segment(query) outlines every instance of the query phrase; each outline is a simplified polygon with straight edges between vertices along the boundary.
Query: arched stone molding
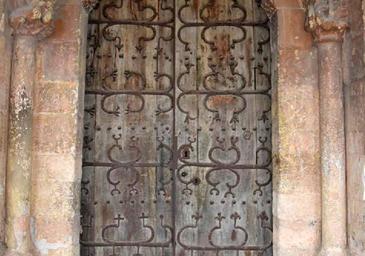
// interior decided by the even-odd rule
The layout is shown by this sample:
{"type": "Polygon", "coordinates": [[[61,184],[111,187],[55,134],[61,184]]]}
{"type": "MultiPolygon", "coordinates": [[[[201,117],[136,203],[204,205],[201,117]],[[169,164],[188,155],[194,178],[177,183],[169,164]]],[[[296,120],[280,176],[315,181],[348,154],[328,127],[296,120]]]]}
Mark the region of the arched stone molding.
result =
{"type": "Polygon", "coordinates": [[[315,0],[307,2],[306,11],[306,29],[311,32],[318,49],[318,65],[320,105],[320,128],[321,182],[321,208],[322,212],[321,235],[321,248],[320,255],[327,256],[340,256],[349,255],[347,241],[347,220],[346,191],[346,157],[345,134],[344,105],[343,84],[342,45],[344,33],[348,26],[348,16],[347,5],[345,1],[329,0],[315,0]]]}

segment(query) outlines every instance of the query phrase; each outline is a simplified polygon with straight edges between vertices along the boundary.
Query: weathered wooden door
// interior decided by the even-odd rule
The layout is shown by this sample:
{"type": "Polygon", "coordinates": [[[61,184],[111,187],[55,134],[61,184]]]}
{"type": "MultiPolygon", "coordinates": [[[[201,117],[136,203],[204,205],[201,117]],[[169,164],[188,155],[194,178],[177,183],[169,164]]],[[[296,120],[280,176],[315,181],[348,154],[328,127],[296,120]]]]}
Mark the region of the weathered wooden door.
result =
{"type": "Polygon", "coordinates": [[[83,228],[81,239],[81,256],[215,256],[272,255],[271,135],[270,50],[268,22],[259,2],[252,0],[105,0],[92,13],[89,22],[86,81],[81,223],[83,228]]]}

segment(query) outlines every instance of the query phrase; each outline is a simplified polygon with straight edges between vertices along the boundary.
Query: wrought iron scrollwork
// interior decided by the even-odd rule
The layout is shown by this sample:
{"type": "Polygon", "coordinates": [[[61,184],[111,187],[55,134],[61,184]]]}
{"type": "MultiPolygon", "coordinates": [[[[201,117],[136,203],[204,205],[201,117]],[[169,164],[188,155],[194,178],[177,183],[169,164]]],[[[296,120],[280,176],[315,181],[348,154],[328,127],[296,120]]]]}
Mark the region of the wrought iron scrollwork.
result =
{"type": "Polygon", "coordinates": [[[249,2],[241,0],[204,0],[200,1],[184,0],[179,1],[109,0],[99,2],[90,15],[87,56],[85,118],[82,193],[82,219],[83,233],[81,237],[81,256],[122,255],[146,256],[169,255],[237,255],[241,252],[249,252],[253,255],[271,256],[272,239],[271,192],[272,171],[271,154],[271,104],[270,39],[268,20],[258,2],[249,2]]]}

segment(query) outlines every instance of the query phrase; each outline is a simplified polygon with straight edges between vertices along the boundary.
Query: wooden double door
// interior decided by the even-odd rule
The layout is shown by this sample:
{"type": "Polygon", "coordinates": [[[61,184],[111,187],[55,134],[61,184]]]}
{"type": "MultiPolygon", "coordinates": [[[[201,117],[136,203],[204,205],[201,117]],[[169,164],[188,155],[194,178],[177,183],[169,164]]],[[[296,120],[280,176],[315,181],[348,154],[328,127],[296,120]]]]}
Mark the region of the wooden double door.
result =
{"type": "Polygon", "coordinates": [[[83,158],[83,174],[81,188],[81,256],[237,256],[272,255],[272,210],[271,133],[270,36],[267,19],[258,1],[236,0],[107,0],[101,2],[90,15],[87,47],[83,158]]]}

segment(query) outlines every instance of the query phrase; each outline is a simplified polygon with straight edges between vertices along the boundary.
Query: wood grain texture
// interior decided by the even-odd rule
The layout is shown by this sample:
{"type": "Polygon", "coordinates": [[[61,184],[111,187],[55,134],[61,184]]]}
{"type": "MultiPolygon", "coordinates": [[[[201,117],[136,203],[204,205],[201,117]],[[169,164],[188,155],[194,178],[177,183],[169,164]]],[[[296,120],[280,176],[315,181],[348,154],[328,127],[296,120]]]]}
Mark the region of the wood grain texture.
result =
{"type": "Polygon", "coordinates": [[[271,201],[271,138],[270,53],[269,34],[266,17],[254,1],[164,1],[105,1],[92,13],[89,26],[88,67],[87,76],[82,207],[82,255],[186,256],[237,255],[271,255],[272,226],[271,201]]]}

